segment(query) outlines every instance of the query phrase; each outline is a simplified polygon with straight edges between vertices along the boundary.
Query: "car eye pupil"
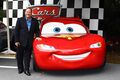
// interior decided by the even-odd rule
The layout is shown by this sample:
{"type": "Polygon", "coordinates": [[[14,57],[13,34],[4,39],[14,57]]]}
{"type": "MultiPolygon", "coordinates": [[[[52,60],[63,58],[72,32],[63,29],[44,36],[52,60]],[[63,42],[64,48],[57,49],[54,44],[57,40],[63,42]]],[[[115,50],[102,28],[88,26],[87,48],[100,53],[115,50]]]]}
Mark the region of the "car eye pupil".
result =
{"type": "Polygon", "coordinates": [[[73,32],[73,28],[69,27],[67,29],[68,32],[73,32]]]}
{"type": "Polygon", "coordinates": [[[52,30],[55,32],[60,32],[60,28],[58,27],[56,27],[52,30]]]}

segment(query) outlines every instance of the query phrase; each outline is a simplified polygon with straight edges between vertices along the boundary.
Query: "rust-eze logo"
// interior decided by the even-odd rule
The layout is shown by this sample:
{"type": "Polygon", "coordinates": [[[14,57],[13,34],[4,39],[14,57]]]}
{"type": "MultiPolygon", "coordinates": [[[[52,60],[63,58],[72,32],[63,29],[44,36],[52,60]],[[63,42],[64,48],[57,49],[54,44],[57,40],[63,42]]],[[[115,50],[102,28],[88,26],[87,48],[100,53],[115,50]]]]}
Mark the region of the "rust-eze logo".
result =
{"type": "Polygon", "coordinates": [[[61,6],[59,5],[41,5],[39,6],[34,6],[30,7],[32,8],[32,13],[33,17],[38,18],[38,19],[41,18],[43,19],[53,17],[58,17],[59,15],[61,6]]]}

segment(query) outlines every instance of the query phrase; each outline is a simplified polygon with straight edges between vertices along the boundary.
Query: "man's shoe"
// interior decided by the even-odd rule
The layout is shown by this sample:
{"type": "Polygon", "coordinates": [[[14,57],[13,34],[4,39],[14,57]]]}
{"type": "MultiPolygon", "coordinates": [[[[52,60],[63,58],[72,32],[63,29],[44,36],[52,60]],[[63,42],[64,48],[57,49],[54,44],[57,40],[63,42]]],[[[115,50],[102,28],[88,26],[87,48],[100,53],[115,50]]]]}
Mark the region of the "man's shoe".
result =
{"type": "Polygon", "coordinates": [[[24,71],[24,72],[27,76],[31,76],[31,75],[30,71],[24,71]]]}
{"type": "Polygon", "coordinates": [[[19,74],[23,73],[24,70],[20,69],[18,71],[19,74]]]}

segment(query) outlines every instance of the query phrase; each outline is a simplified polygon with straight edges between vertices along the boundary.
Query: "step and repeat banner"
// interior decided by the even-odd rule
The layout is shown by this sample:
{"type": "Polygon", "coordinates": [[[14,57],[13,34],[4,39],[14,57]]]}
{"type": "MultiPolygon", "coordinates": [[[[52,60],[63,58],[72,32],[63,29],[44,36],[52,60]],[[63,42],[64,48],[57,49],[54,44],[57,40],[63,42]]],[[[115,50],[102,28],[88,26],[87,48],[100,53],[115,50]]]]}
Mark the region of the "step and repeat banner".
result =
{"type": "MultiPolygon", "coordinates": [[[[10,29],[14,28],[16,24],[17,18],[24,16],[24,12],[27,7],[31,5],[59,5],[59,4],[62,5],[60,12],[60,17],[78,17],[82,19],[85,24],[89,29],[91,32],[92,33],[98,34],[103,36],[103,30],[104,26],[103,22],[104,16],[104,10],[103,6],[104,4],[104,0],[8,0],[9,16],[9,25],[10,25],[9,27],[10,29]]],[[[3,23],[6,24],[6,19],[7,21],[6,14],[6,1],[4,1],[3,4],[3,10],[5,14],[3,18],[3,23]]]]}

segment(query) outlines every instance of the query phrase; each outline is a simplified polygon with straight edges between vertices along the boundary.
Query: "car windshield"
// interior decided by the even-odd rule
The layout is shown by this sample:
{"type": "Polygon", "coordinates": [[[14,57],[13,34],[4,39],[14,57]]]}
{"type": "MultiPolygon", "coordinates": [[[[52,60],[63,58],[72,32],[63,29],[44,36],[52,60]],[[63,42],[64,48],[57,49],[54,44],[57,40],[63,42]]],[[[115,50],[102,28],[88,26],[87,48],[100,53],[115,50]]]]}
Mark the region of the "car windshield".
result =
{"type": "Polygon", "coordinates": [[[65,24],[58,22],[51,22],[44,24],[41,32],[41,36],[46,37],[54,37],[62,35],[71,35],[75,37],[77,36],[81,36],[87,34],[87,32],[85,28],[86,27],[81,26],[83,25],[77,24],[65,24]]]}

